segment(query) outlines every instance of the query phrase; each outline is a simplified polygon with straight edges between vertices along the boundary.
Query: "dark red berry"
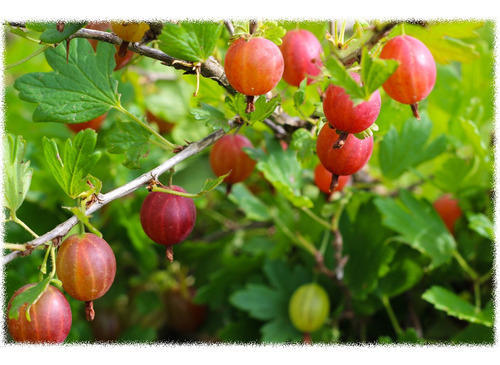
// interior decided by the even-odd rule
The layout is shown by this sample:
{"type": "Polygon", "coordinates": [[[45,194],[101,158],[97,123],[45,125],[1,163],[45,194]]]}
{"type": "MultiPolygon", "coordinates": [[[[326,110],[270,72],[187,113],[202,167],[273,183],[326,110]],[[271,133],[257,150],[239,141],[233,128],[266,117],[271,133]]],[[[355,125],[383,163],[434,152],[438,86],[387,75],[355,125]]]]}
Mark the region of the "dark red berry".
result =
{"type": "MultiPolygon", "coordinates": [[[[29,312],[31,321],[28,321],[26,314],[27,303],[21,306],[18,319],[7,318],[8,330],[15,342],[45,343],[62,343],[67,337],[70,331],[72,322],[72,315],[70,306],[66,298],[62,292],[53,286],[49,285],[35,304],[30,307],[29,312]]],[[[35,283],[25,285],[16,291],[10,300],[7,309],[7,314],[11,308],[13,299],[26,290],[36,285],[35,283]]]]}
{"type": "MultiPolygon", "coordinates": [[[[179,243],[185,240],[191,232],[195,224],[196,216],[196,209],[193,199],[163,192],[151,192],[146,197],[141,207],[140,216],[142,228],[149,238],[155,242],[167,246],[171,246],[179,243]]],[[[184,189],[178,186],[173,185],[168,187],[168,189],[180,192],[187,193],[184,189]]]]}

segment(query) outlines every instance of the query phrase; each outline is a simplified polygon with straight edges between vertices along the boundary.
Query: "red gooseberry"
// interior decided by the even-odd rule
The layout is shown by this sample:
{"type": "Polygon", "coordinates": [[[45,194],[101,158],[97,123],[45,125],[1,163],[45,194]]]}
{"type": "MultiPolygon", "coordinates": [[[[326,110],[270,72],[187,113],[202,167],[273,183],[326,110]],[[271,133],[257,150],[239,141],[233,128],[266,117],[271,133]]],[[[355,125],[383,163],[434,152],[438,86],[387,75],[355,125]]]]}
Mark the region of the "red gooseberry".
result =
{"type": "Polygon", "coordinates": [[[284,62],[284,66],[283,79],[290,85],[298,87],[303,79],[307,77],[307,84],[311,84],[314,80],[312,77],[317,76],[321,71],[322,64],[320,56],[323,50],[320,43],[314,34],[307,30],[303,29],[295,29],[287,32],[283,38],[282,43],[279,47],[283,56],[284,62]]]}
{"type": "Polygon", "coordinates": [[[370,158],[373,150],[373,136],[363,139],[359,139],[351,134],[348,135],[342,148],[336,149],[332,147],[335,141],[339,139],[339,135],[327,122],[322,128],[317,138],[316,145],[317,154],[320,161],[325,168],[332,173],[332,179],[331,190],[337,186],[338,180],[338,176],[347,175],[351,175],[363,168],[370,158]]]}
{"type": "MultiPolygon", "coordinates": [[[[331,84],[325,90],[325,96],[323,102],[323,110],[326,118],[332,127],[336,129],[340,132],[341,138],[337,143],[336,147],[341,147],[346,138],[346,134],[350,133],[354,134],[362,132],[371,126],[375,121],[379,114],[381,106],[381,98],[378,90],[372,93],[368,101],[364,101],[355,106],[352,101],[349,94],[345,92],[344,88],[331,84]]],[[[360,76],[356,73],[351,73],[351,77],[360,84],[360,76]]]]}
{"type": "Polygon", "coordinates": [[[64,289],[70,296],[78,300],[86,302],[86,314],[89,321],[93,320],[94,316],[94,312],[92,302],[101,297],[108,291],[114,280],[116,272],[116,261],[114,253],[108,243],[103,239],[92,233],[85,233],[83,234],[74,234],[65,239],[59,248],[56,260],[56,270],[58,277],[61,281],[64,289]]]}
{"type": "MultiPolygon", "coordinates": [[[[192,198],[185,197],[164,192],[150,192],[146,197],[142,204],[140,212],[140,219],[143,230],[150,239],[159,244],[167,246],[167,257],[171,262],[173,259],[172,246],[185,240],[189,235],[194,227],[196,219],[196,208],[192,198]]],[[[186,193],[184,189],[176,185],[168,186],[169,190],[186,193]]]]}
{"type": "Polygon", "coordinates": [[[314,181],[316,185],[320,191],[326,194],[330,194],[337,191],[342,191],[344,187],[348,184],[351,179],[351,175],[341,176],[338,177],[338,184],[333,191],[330,190],[330,186],[332,181],[332,173],[325,168],[320,162],[316,167],[314,171],[314,181]]]}
{"type": "Polygon", "coordinates": [[[454,235],[455,229],[454,229],[456,221],[462,216],[462,211],[458,203],[458,199],[453,198],[450,194],[444,194],[435,201],[433,205],[435,209],[445,224],[450,233],[454,235]]]}
{"type": "Polygon", "coordinates": [[[419,120],[418,106],[418,102],[424,99],[433,89],[436,79],[436,65],[432,54],[426,46],[419,40],[413,37],[406,35],[400,35],[389,40],[384,46],[380,54],[380,59],[394,59],[399,61],[399,65],[394,73],[383,83],[383,88],[388,95],[393,99],[401,103],[411,105],[415,117],[419,120]]]}
{"type": "Polygon", "coordinates": [[[216,176],[221,176],[230,173],[224,180],[227,184],[232,184],[244,181],[251,175],[257,162],[253,160],[244,152],[243,148],[248,147],[253,148],[252,143],[245,136],[238,134],[228,134],[225,135],[215,142],[210,152],[209,158],[211,167],[216,176]]]}
{"type": "Polygon", "coordinates": [[[278,46],[268,39],[260,37],[250,37],[249,39],[239,38],[230,45],[225,55],[224,68],[226,76],[230,84],[234,89],[242,94],[247,96],[247,113],[254,111],[254,96],[262,95],[272,90],[278,83],[283,75],[284,65],[283,57],[278,46]]]}
{"type": "MultiPolygon", "coordinates": [[[[64,294],[58,289],[53,286],[49,285],[36,302],[29,309],[30,322],[27,318],[26,313],[27,302],[20,307],[18,319],[7,318],[7,324],[9,332],[16,343],[17,342],[46,343],[62,343],[67,337],[70,331],[72,322],[72,315],[70,306],[64,294]]],[[[10,311],[14,298],[26,290],[36,285],[34,282],[23,286],[14,293],[7,306],[7,313],[10,311]]]]}

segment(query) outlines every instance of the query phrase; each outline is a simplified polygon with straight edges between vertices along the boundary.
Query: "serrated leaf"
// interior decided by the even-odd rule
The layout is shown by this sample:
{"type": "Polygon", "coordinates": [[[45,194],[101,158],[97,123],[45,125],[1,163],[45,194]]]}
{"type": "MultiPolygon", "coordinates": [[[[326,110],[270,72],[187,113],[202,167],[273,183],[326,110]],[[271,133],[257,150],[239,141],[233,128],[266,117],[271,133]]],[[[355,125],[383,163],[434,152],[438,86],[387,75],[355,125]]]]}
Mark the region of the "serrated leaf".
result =
{"type": "Polygon", "coordinates": [[[492,327],[493,324],[492,311],[487,309],[477,313],[475,306],[460,297],[448,289],[435,285],[422,294],[422,298],[434,305],[436,309],[444,311],[450,316],[473,323],[481,324],[488,327],[492,327]]]}
{"type": "Polygon", "coordinates": [[[273,21],[267,21],[259,24],[258,31],[257,35],[268,39],[274,43],[278,46],[282,44],[282,39],[286,33],[286,29],[280,26],[277,22],[273,21]]]}
{"type": "Polygon", "coordinates": [[[109,133],[105,140],[105,144],[108,152],[114,154],[125,154],[125,160],[122,164],[130,169],[135,169],[140,168],[139,160],[148,154],[149,150],[149,140],[151,135],[137,123],[133,122],[124,122],[118,119],[112,133],[109,133]]]}
{"type": "Polygon", "coordinates": [[[428,140],[432,130],[432,123],[426,114],[422,112],[420,121],[410,117],[405,122],[400,135],[394,126],[387,132],[380,144],[379,155],[380,164],[384,177],[388,179],[395,179],[402,175],[409,167],[415,167],[424,162],[432,159],[445,151],[447,143],[446,136],[442,134],[430,142],[428,140]]]}
{"type": "Polygon", "coordinates": [[[19,97],[23,100],[38,104],[33,116],[35,122],[79,123],[91,120],[106,113],[111,107],[119,105],[119,97],[117,93],[117,81],[111,77],[115,64],[114,55],[116,51],[114,45],[99,41],[96,54],[87,39],[76,39],[71,42],[67,61],[65,47],[60,45],[44,52],[48,63],[54,70],[54,72],[30,73],[22,76],[15,81],[14,86],[19,92],[19,97]]]}
{"type": "Polygon", "coordinates": [[[221,22],[202,21],[191,22],[193,21],[185,21],[177,24],[169,23],[164,23],[162,31],[159,37],[160,42],[159,45],[161,50],[175,58],[191,62],[198,62],[206,60],[212,54],[222,30],[223,26],[221,22]]]}
{"type": "Polygon", "coordinates": [[[232,187],[231,194],[227,197],[243,211],[248,219],[255,221],[269,221],[271,217],[270,216],[269,209],[259,198],[254,195],[248,190],[244,184],[236,184],[232,187]]]}
{"type": "Polygon", "coordinates": [[[303,162],[303,164],[307,164],[311,159],[314,155],[316,141],[311,134],[311,133],[303,128],[298,129],[292,134],[292,138],[290,144],[290,148],[297,151],[297,156],[299,160],[303,162]]]}
{"type": "Polygon", "coordinates": [[[440,164],[439,168],[435,171],[434,178],[436,185],[440,186],[445,190],[451,193],[456,193],[467,187],[478,186],[478,172],[480,165],[480,158],[476,155],[471,159],[465,159],[455,155],[451,155],[440,164]]]}
{"type": "Polygon", "coordinates": [[[30,187],[33,171],[30,167],[30,161],[25,161],[26,143],[22,136],[18,136],[14,137],[8,134],[4,136],[4,152],[3,161],[4,183],[4,205],[10,210],[12,215],[14,215],[23,202],[30,187]]]}
{"type": "Polygon", "coordinates": [[[299,85],[298,89],[294,94],[293,98],[294,102],[294,107],[297,109],[304,103],[306,95],[307,78],[304,78],[299,85]]]}
{"type": "Polygon", "coordinates": [[[438,214],[429,202],[422,200],[418,200],[409,192],[405,190],[400,191],[399,201],[391,198],[376,198],[375,204],[383,216],[383,224],[400,234],[401,240],[431,259],[430,268],[433,269],[447,262],[452,258],[452,254],[456,247],[455,241],[440,218],[438,214]]]}
{"type": "Polygon", "coordinates": [[[388,266],[394,254],[394,249],[385,243],[389,234],[388,230],[381,225],[381,217],[371,200],[360,206],[354,218],[350,218],[348,214],[343,214],[340,219],[339,228],[342,234],[343,242],[343,255],[350,257],[345,266],[343,279],[355,299],[364,299],[377,288],[377,284],[381,276],[388,271],[388,266]]]}
{"type": "Polygon", "coordinates": [[[366,47],[363,46],[361,64],[361,70],[360,74],[365,94],[370,96],[392,75],[400,63],[395,60],[385,60],[378,58],[371,58],[366,47]]]}
{"type": "Polygon", "coordinates": [[[200,108],[191,108],[188,113],[191,114],[195,120],[202,122],[214,131],[221,128],[227,133],[231,128],[227,122],[228,121],[223,112],[212,106],[208,104],[204,103],[200,103],[200,108]]]}
{"type": "Polygon", "coordinates": [[[469,222],[469,228],[473,230],[477,233],[486,238],[494,242],[494,229],[493,222],[485,215],[481,213],[476,214],[467,214],[467,218],[469,222]]]}
{"type": "Polygon", "coordinates": [[[97,135],[95,131],[91,129],[86,129],[75,135],[74,140],[68,139],[65,144],[62,156],[55,141],[44,137],[43,142],[44,155],[52,173],[56,180],[63,189],[67,195],[74,199],[83,196],[90,191],[94,192],[96,181],[89,173],[101,157],[100,151],[94,151],[97,139],[97,135]],[[88,185],[90,181],[93,186],[88,185]]]}
{"type": "Polygon", "coordinates": [[[52,25],[47,26],[46,30],[40,35],[40,40],[45,43],[53,44],[58,43],[66,39],[73,34],[82,28],[88,23],[85,22],[80,22],[76,23],[66,23],[65,22],[63,32],[58,32],[56,23],[50,24],[52,25]]]}
{"type": "Polygon", "coordinates": [[[42,295],[49,285],[52,279],[52,276],[48,276],[35,285],[27,289],[18,295],[12,300],[11,307],[8,314],[9,319],[13,319],[17,320],[19,317],[19,312],[21,307],[25,304],[27,304],[25,311],[27,320],[31,321],[29,312],[31,307],[42,295]]]}
{"type": "Polygon", "coordinates": [[[290,149],[283,150],[281,144],[270,135],[265,133],[267,154],[255,149],[244,149],[250,157],[257,161],[256,168],[263,173],[267,180],[296,207],[312,207],[313,203],[309,198],[301,194],[300,190],[303,184],[302,173],[302,168],[294,151],[290,149]]]}
{"type": "Polygon", "coordinates": [[[379,280],[379,284],[377,290],[377,294],[380,296],[385,296],[388,298],[399,295],[412,287],[419,282],[424,273],[420,264],[406,257],[396,257],[391,265],[390,272],[379,280]]]}
{"type": "Polygon", "coordinates": [[[285,343],[289,341],[297,342],[303,339],[303,334],[296,330],[291,322],[285,316],[281,316],[269,322],[261,327],[262,337],[262,342],[267,343],[285,343]]]}
{"type": "Polygon", "coordinates": [[[237,291],[231,296],[229,300],[232,305],[242,310],[247,311],[252,318],[263,320],[270,320],[278,316],[283,303],[283,299],[281,293],[267,286],[258,284],[250,284],[252,283],[246,285],[244,289],[237,291]]]}
{"type": "Polygon", "coordinates": [[[424,27],[408,25],[405,25],[405,33],[409,35],[413,36],[423,42],[430,50],[436,62],[444,64],[448,64],[452,61],[464,62],[468,62],[478,58],[480,54],[475,50],[475,46],[460,39],[474,38],[478,36],[476,30],[482,26],[483,22],[470,21],[472,22],[441,22],[424,27]]]}
{"type": "Polygon", "coordinates": [[[279,94],[274,97],[268,101],[266,100],[265,96],[259,96],[255,102],[255,110],[251,113],[245,113],[246,108],[247,104],[245,95],[238,93],[233,96],[227,96],[225,100],[226,106],[237,115],[240,115],[243,119],[251,124],[258,122],[262,122],[272,114],[281,103],[281,97],[279,94]]]}
{"type": "Polygon", "coordinates": [[[354,106],[355,106],[364,101],[369,99],[371,94],[367,94],[361,85],[360,85],[350,76],[350,72],[346,70],[344,66],[338,59],[334,57],[330,57],[326,63],[326,67],[329,73],[330,78],[329,81],[332,84],[343,88],[350,97],[352,101],[354,106]]]}

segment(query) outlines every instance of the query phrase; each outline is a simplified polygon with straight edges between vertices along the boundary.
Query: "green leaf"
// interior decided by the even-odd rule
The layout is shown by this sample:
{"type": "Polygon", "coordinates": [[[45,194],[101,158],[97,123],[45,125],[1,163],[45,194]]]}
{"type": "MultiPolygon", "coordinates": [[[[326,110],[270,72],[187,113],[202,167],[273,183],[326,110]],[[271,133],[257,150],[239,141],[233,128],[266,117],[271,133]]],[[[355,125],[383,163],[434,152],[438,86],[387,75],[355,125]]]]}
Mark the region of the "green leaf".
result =
{"type": "Polygon", "coordinates": [[[278,46],[282,44],[282,39],[286,33],[286,29],[280,26],[277,22],[273,21],[266,21],[259,24],[258,30],[256,35],[263,37],[270,40],[278,46]]]}
{"type": "Polygon", "coordinates": [[[117,120],[113,131],[106,136],[105,143],[108,152],[114,154],[125,154],[125,160],[122,165],[130,169],[136,169],[140,168],[139,160],[144,157],[149,153],[149,143],[150,135],[148,131],[141,127],[138,123],[132,122],[124,122],[120,120],[117,120]]]}
{"type": "Polygon", "coordinates": [[[481,213],[475,214],[470,213],[466,215],[469,222],[469,227],[477,233],[486,238],[494,242],[494,229],[493,222],[485,215],[481,213]]]}
{"type": "Polygon", "coordinates": [[[431,259],[430,268],[433,269],[447,262],[451,259],[453,250],[456,248],[456,243],[430,202],[422,200],[418,200],[409,192],[401,189],[400,194],[399,201],[389,198],[376,198],[375,204],[383,216],[383,224],[397,232],[401,235],[401,240],[431,259]]]}
{"type": "Polygon", "coordinates": [[[223,26],[221,22],[201,21],[191,22],[193,21],[185,21],[178,24],[168,23],[164,23],[162,32],[159,37],[160,42],[159,45],[161,50],[175,58],[191,62],[201,62],[207,59],[212,53],[220,36],[223,26]]]}
{"type": "Polygon", "coordinates": [[[52,279],[51,275],[47,277],[35,285],[27,289],[15,297],[12,301],[11,307],[8,314],[9,319],[13,319],[17,320],[19,317],[19,312],[21,307],[25,304],[27,304],[25,311],[27,320],[31,321],[29,312],[32,305],[36,303],[37,301],[48,287],[52,279]]]}
{"type": "Polygon", "coordinates": [[[299,128],[292,134],[292,138],[290,144],[290,148],[297,151],[297,156],[299,160],[306,164],[311,160],[315,153],[316,140],[313,137],[310,132],[303,128],[299,128]]]}
{"type": "Polygon", "coordinates": [[[88,173],[96,165],[102,154],[98,151],[94,151],[97,139],[97,135],[95,131],[91,129],[86,129],[75,135],[74,140],[68,139],[65,144],[63,154],[60,154],[56,142],[45,137],[43,139],[43,144],[44,154],[52,173],[56,180],[63,189],[67,195],[74,199],[80,197],[87,195],[89,191],[94,192],[97,180],[88,173]]]}
{"type": "Polygon", "coordinates": [[[380,144],[379,155],[380,164],[384,177],[388,179],[395,179],[402,175],[409,167],[415,167],[424,162],[432,159],[445,151],[447,144],[446,135],[441,135],[431,142],[428,141],[432,130],[432,123],[426,114],[422,112],[420,121],[412,117],[405,121],[400,135],[394,126],[387,132],[380,144]]]}
{"type": "Polygon", "coordinates": [[[257,160],[256,168],[263,173],[267,180],[296,207],[312,207],[314,203],[307,197],[302,195],[300,191],[303,183],[302,174],[302,168],[297,159],[296,153],[290,149],[283,150],[281,144],[270,135],[265,133],[266,147],[268,153],[264,153],[262,150],[252,149],[245,149],[247,153],[252,159],[257,160]]]}
{"type": "Polygon", "coordinates": [[[440,164],[439,168],[435,171],[434,178],[435,184],[442,188],[442,189],[451,193],[456,193],[469,187],[476,187],[480,185],[478,177],[480,170],[481,163],[479,156],[475,156],[471,159],[465,159],[455,155],[451,155],[440,164]]]}
{"type": "Polygon", "coordinates": [[[58,43],[66,39],[80,29],[84,27],[88,23],[84,22],[79,22],[77,23],[65,23],[63,31],[59,32],[57,29],[57,25],[58,24],[54,23],[47,27],[45,31],[40,35],[40,41],[47,43],[53,44],[58,43]]]}
{"type": "Polygon", "coordinates": [[[25,161],[26,143],[22,136],[14,137],[8,134],[4,136],[4,152],[3,161],[4,183],[4,205],[10,210],[12,215],[14,215],[23,202],[30,187],[33,171],[30,167],[30,161],[25,161]]]}
{"type": "Polygon", "coordinates": [[[373,92],[379,89],[385,81],[391,76],[398,66],[400,62],[393,60],[385,60],[378,58],[371,58],[366,47],[363,46],[361,64],[361,79],[365,95],[371,96],[373,92]]]}
{"type": "Polygon", "coordinates": [[[45,53],[47,61],[55,72],[31,73],[22,76],[15,81],[14,86],[19,92],[19,97],[23,100],[38,104],[33,116],[35,122],[79,123],[91,120],[106,113],[111,107],[119,105],[119,98],[117,92],[117,81],[111,77],[115,64],[114,55],[116,51],[114,45],[99,41],[96,54],[87,39],[76,39],[71,42],[67,61],[65,47],[60,45],[53,49],[48,49],[45,53]]]}
{"type": "Polygon", "coordinates": [[[379,285],[377,291],[377,293],[380,297],[385,296],[389,298],[396,296],[406,291],[419,282],[423,275],[423,270],[420,264],[409,258],[396,255],[390,267],[390,272],[379,280],[379,285]]]}
{"type": "Polygon", "coordinates": [[[77,218],[77,219],[85,225],[89,231],[89,232],[94,234],[102,238],[102,234],[90,223],[90,220],[91,216],[87,216],[84,211],[80,210],[79,207],[63,207],[65,208],[72,212],[77,218]]]}
{"type": "Polygon", "coordinates": [[[255,221],[269,221],[271,217],[270,216],[269,208],[257,197],[248,190],[244,184],[236,184],[232,187],[231,194],[227,197],[243,211],[248,219],[255,221]]]}
{"type": "Polygon", "coordinates": [[[231,128],[227,122],[228,121],[223,112],[212,106],[208,104],[204,103],[200,103],[200,108],[191,108],[189,112],[193,117],[196,121],[204,122],[207,126],[213,130],[217,130],[221,128],[227,133],[231,128]]]}
{"type": "Polygon", "coordinates": [[[293,325],[288,318],[283,315],[267,323],[261,328],[262,336],[262,342],[267,343],[278,343],[282,344],[288,341],[298,342],[302,340],[303,334],[296,330],[293,325]]]}
{"type": "Polygon", "coordinates": [[[250,313],[248,314],[253,318],[261,320],[270,320],[279,315],[280,307],[283,303],[282,295],[274,289],[264,285],[250,283],[245,286],[245,288],[234,293],[230,298],[230,303],[236,307],[250,313]]]}
{"type": "Polygon", "coordinates": [[[436,62],[444,64],[450,63],[451,61],[468,62],[478,58],[479,54],[476,50],[474,44],[469,44],[461,40],[479,37],[476,30],[482,26],[483,22],[472,21],[468,22],[441,22],[425,27],[405,24],[405,33],[409,35],[413,36],[423,42],[430,50],[436,62]]]}
{"type": "Polygon", "coordinates": [[[339,224],[339,228],[342,234],[343,242],[343,255],[349,256],[344,272],[344,281],[349,288],[354,298],[361,299],[366,299],[369,293],[373,292],[377,287],[378,280],[384,273],[388,271],[388,265],[394,254],[394,249],[385,243],[389,232],[381,224],[381,218],[372,201],[368,201],[360,206],[355,217],[351,219],[347,214],[342,214],[339,224]]]}
{"type": "Polygon", "coordinates": [[[487,308],[483,311],[477,312],[475,307],[470,303],[466,301],[448,289],[434,285],[422,294],[422,298],[435,306],[436,309],[444,311],[450,316],[473,323],[481,324],[488,327],[492,327],[493,324],[492,311],[487,308]]]}
{"type": "Polygon", "coordinates": [[[261,122],[268,118],[276,109],[281,103],[281,97],[279,94],[274,97],[268,101],[266,100],[265,96],[259,96],[255,102],[255,110],[251,113],[245,113],[246,105],[247,107],[246,97],[238,92],[235,96],[227,96],[225,100],[227,107],[237,115],[239,115],[246,121],[253,125],[253,124],[257,122],[261,122]]]}
{"type": "Polygon", "coordinates": [[[294,106],[297,110],[304,102],[306,97],[306,89],[305,91],[307,84],[307,78],[304,78],[301,82],[298,89],[297,90],[293,96],[294,106]]]}
{"type": "Polygon", "coordinates": [[[352,101],[354,106],[355,106],[366,100],[369,100],[371,94],[367,94],[364,88],[359,84],[350,76],[350,72],[346,70],[344,66],[338,59],[334,57],[330,57],[326,63],[326,67],[329,73],[330,77],[329,82],[334,85],[343,88],[350,97],[352,101]]]}

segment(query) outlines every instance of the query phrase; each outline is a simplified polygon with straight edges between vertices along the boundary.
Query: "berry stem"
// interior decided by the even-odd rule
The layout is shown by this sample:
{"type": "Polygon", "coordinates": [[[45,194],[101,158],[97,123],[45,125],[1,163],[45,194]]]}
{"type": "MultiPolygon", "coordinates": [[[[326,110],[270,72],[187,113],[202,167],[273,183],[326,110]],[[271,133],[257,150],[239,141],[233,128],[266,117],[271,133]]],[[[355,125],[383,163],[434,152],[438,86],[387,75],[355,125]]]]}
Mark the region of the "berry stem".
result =
{"type": "Polygon", "coordinates": [[[171,245],[166,247],[166,257],[169,262],[173,262],[174,258],[173,253],[173,246],[171,245]]]}
{"type": "Polygon", "coordinates": [[[246,113],[248,114],[254,111],[255,111],[255,97],[250,95],[247,95],[246,98],[247,106],[245,112],[246,113]]]}
{"type": "Polygon", "coordinates": [[[340,132],[339,136],[335,143],[332,145],[333,149],[338,149],[344,146],[348,136],[348,133],[346,132],[340,132]]]}
{"type": "Polygon", "coordinates": [[[333,174],[332,173],[332,177],[330,185],[330,192],[333,192],[336,187],[337,187],[338,183],[339,175],[333,174]]]}
{"type": "Polygon", "coordinates": [[[303,334],[303,342],[304,344],[308,344],[308,345],[312,344],[311,336],[310,333],[306,332],[304,333],[303,334]]]}
{"type": "Polygon", "coordinates": [[[420,117],[418,107],[418,103],[415,103],[410,105],[411,107],[412,112],[414,116],[417,120],[420,120],[420,117]]]}
{"type": "Polygon", "coordinates": [[[127,51],[127,50],[129,43],[128,41],[123,41],[120,45],[118,52],[118,56],[123,57],[126,55],[127,51]]]}
{"type": "Polygon", "coordinates": [[[95,311],[93,307],[93,301],[86,301],[85,304],[85,313],[87,321],[93,321],[95,317],[95,311]]]}

